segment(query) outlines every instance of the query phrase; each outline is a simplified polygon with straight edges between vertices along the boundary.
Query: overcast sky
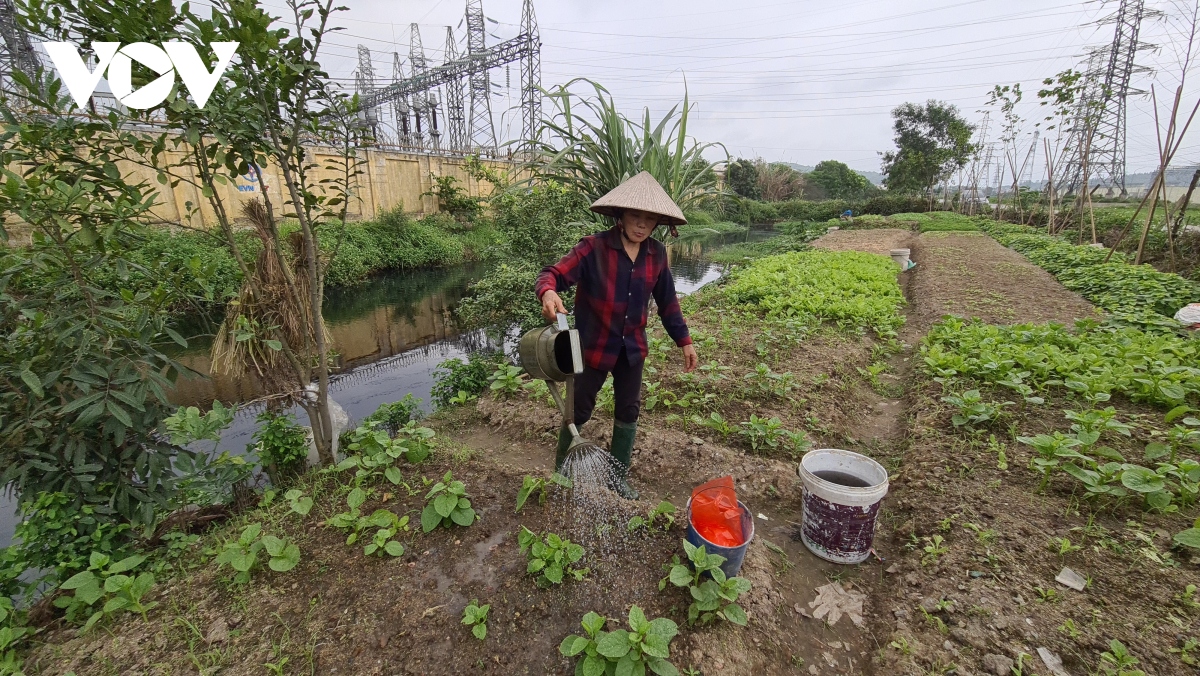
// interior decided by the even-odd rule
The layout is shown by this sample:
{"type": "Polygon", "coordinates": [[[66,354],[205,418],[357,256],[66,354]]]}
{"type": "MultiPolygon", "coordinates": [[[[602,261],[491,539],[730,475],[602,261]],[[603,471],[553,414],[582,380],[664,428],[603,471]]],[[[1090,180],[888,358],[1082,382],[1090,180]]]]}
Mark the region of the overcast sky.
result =
{"type": "MultiPolygon", "coordinates": [[[[621,110],[634,117],[647,105],[656,117],[683,98],[685,76],[695,111],[688,130],[700,140],[722,142],[731,155],[812,165],[824,159],[838,159],[859,170],[879,170],[879,152],[893,147],[890,112],[897,104],[934,98],[953,103],[973,122],[980,120],[988,92],[994,84],[1022,83],[1027,95],[1020,111],[1032,123],[1044,116],[1035,99],[1040,80],[1079,63],[1087,45],[1109,44],[1114,29],[1095,22],[1116,9],[1116,3],[1057,0],[841,0],[659,0],[542,0],[535,5],[542,38],[542,80],[547,88],[579,76],[596,79],[613,93],[621,110]]],[[[377,73],[390,75],[394,50],[407,57],[410,22],[418,22],[429,59],[440,62],[447,24],[460,33],[464,0],[342,0],[350,8],[336,19],[347,30],[333,39],[325,62],[332,76],[352,80],[358,43],[372,48],[377,73]]],[[[1137,78],[1135,84],[1148,91],[1151,84],[1173,91],[1178,79],[1177,30],[1160,20],[1143,24],[1143,39],[1164,47],[1139,53],[1139,62],[1158,71],[1137,78]]],[[[1153,112],[1148,97],[1133,97],[1129,104],[1128,172],[1151,170],[1157,161],[1153,112]]],[[[518,34],[521,0],[483,0],[490,43],[518,34]]],[[[520,125],[519,110],[500,113],[518,99],[519,68],[511,68],[512,95],[495,99],[493,109],[510,136],[520,125]]],[[[1200,142],[1187,143],[1174,164],[1200,160],[1200,142]]],[[[504,85],[506,72],[493,71],[493,81],[504,85]]],[[[1198,87],[1189,86],[1187,101],[1194,102],[1198,87]]],[[[282,0],[265,0],[269,7],[282,8],[282,0]]]]}

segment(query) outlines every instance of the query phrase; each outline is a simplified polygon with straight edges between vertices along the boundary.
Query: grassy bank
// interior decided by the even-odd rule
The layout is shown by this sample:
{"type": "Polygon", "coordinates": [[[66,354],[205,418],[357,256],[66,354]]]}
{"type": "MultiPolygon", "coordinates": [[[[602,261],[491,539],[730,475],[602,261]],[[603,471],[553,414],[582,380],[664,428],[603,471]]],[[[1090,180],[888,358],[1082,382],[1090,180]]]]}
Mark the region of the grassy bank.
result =
{"type": "MultiPolygon", "coordinates": [[[[332,287],[353,287],[364,283],[374,274],[387,270],[407,270],[431,267],[446,267],[489,258],[504,238],[488,221],[482,220],[468,228],[439,213],[417,221],[398,211],[391,211],[372,221],[358,221],[318,228],[317,235],[327,266],[325,272],[326,285],[332,287]]],[[[211,290],[210,306],[219,307],[235,296],[242,285],[242,274],[231,251],[219,233],[191,231],[172,232],[159,228],[145,228],[133,247],[122,253],[129,264],[119,269],[103,260],[97,262],[99,279],[107,279],[109,288],[150,289],[160,280],[148,277],[150,269],[161,275],[160,264],[165,261],[169,270],[205,277],[211,290]]],[[[248,230],[236,234],[239,249],[251,264],[261,248],[260,241],[248,230]]],[[[285,237],[299,228],[294,221],[285,221],[279,228],[285,237]]],[[[3,256],[22,256],[26,249],[5,249],[3,256]]]]}

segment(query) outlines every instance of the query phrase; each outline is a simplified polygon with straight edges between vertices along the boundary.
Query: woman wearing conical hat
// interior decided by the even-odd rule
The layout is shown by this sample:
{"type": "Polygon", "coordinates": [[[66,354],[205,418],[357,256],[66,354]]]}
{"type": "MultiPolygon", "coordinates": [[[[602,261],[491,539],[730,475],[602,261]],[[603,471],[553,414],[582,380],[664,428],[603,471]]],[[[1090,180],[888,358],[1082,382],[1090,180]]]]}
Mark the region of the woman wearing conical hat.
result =
{"type": "MultiPolygon", "coordinates": [[[[649,237],[658,225],[667,225],[674,234],[675,226],[687,223],[681,211],[649,172],[642,171],[591,204],[591,210],[617,219],[610,230],[583,238],[566,256],[541,271],[534,286],[545,317],[551,322],[566,309],[557,293],[577,284],[575,323],[580,335],[586,369],[574,379],[574,423],[579,427],[591,417],[598,393],[610,372],[614,381],[614,423],[611,448],[618,476],[615,490],[624,498],[636,499],[638,494],[627,482],[640,407],[640,391],[644,361],[648,351],[645,329],[650,296],[655,299],[661,321],[669,336],[683,351],[685,373],[695,369],[699,360],[680,309],[664,245],[649,237]]],[[[560,430],[555,468],[560,470],[572,438],[565,426],[560,430]]]]}

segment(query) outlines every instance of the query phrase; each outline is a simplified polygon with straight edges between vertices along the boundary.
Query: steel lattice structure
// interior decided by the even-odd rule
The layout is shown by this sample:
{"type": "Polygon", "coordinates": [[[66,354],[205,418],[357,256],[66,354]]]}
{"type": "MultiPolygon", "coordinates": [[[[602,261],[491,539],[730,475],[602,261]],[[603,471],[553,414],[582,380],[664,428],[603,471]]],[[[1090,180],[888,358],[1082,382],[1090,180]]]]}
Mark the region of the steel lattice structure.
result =
{"type": "Polygon", "coordinates": [[[40,60],[27,34],[17,21],[17,10],[12,0],[0,0],[0,91],[10,91],[13,84],[12,73],[18,70],[33,78],[40,65],[40,60]]]}
{"type": "Polygon", "coordinates": [[[1127,99],[1129,95],[1145,93],[1130,87],[1132,75],[1148,70],[1135,64],[1136,51],[1150,46],[1139,41],[1141,21],[1155,12],[1146,9],[1144,0],[1121,0],[1117,11],[1100,22],[1114,24],[1114,37],[1109,47],[1091,50],[1084,75],[1084,86],[1077,102],[1067,146],[1069,155],[1062,184],[1068,193],[1077,192],[1086,181],[1090,191],[1104,186],[1107,194],[1127,195],[1125,181],[1127,133],[1127,99]]]}
{"type": "Polygon", "coordinates": [[[521,80],[522,144],[534,139],[541,121],[540,40],[532,0],[524,0],[520,35],[488,47],[482,0],[467,0],[465,16],[465,53],[461,53],[452,28],[448,27],[444,61],[439,65],[430,65],[425,57],[416,23],[412,27],[407,76],[402,65],[394,62],[392,83],[382,87],[367,86],[361,74],[367,72],[361,65],[356,85],[364,120],[368,124],[381,117],[380,111],[390,108],[395,119],[395,140],[376,128],[375,138],[379,143],[437,152],[496,154],[497,138],[491,107],[492,86],[490,70],[520,61],[521,80]],[[444,140],[438,125],[439,110],[449,137],[444,140]]]}

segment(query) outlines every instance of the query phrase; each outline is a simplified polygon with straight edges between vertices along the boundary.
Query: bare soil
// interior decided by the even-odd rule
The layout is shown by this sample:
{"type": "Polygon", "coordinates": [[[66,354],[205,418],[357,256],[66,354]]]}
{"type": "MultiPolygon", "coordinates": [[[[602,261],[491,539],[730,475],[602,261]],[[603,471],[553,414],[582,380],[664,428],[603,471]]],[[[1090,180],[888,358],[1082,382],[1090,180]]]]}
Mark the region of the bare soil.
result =
{"type": "Polygon", "coordinates": [[[854,250],[888,256],[892,249],[909,248],[916,235],[908,230],[893,228],[877,228],[860,230],[839,230],[828,233],[812,242],[813,247],[834,251],[854,250]]]}

